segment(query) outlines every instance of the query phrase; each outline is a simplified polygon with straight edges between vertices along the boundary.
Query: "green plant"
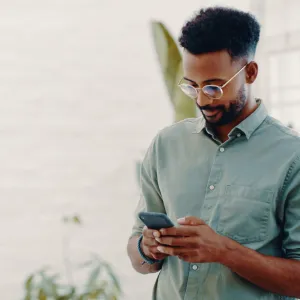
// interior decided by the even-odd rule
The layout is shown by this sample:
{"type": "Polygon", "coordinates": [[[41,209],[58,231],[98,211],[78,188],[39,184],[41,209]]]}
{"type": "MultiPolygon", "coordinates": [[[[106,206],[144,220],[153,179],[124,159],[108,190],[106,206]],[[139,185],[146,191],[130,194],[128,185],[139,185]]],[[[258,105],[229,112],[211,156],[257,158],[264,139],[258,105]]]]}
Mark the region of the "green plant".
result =
{"type": "MultiPolygon", "coordinates": [[[[196,106],[194,102],[181,91],[177,84],[183,76],[182,61],[182,57],[177,44],[168,30],[162,22],[155,21],[151,21],[151,30],[155,48],[160,66],[163,76],[164,82],[168,92],[168,95],[174,110],[174,122],[177,122],[187,118],[193,118],[197,116],[196,111],[196,106]]],[[[137,161],[135,171],[138,184],[140,180],[140,175],[141,161],[137,161]]]]}
{"type": "MultiPolygon", "coordinates": [[[[79,265],[76,269],[79,270],[84,270],[86,275],[86,280],[82,285],[76,286],[73,279],[73,267],[69,259],[69,239],[64,237],[63,250],[64,262],[66,271],[67,283],[63,282],[60,274],[53,274],[48,267],[43,268],[28,276],[25,282],[25,288],[26,294],[24,300],[86,300],[93,299],[114,300],[118,300],[122,292],[119,281],[116,276],[111,266],[105,261],[96,255],[92,255],[90,259],[79,265]]],[[[79,216],[75,215],[70,217],[64,217],[62,221],[66,224],[70,224],[81,225],[82,223],[79,216]]]]}
{"type": "Polygon", "coordinates": [[[196,107],[195,103],[180,90],[177,85],[179,81],[183,76],[182,57],[177,44],[168,30],[165,25],[161,22],[156,21],[152,21],[151,24],[152,34],[157,55],[160,65],[166,87],[168,92],[169,98],[173,106],[175,115],[174,120],[176,122],[188,118],[192,118],[196,117],[196,107]]]}

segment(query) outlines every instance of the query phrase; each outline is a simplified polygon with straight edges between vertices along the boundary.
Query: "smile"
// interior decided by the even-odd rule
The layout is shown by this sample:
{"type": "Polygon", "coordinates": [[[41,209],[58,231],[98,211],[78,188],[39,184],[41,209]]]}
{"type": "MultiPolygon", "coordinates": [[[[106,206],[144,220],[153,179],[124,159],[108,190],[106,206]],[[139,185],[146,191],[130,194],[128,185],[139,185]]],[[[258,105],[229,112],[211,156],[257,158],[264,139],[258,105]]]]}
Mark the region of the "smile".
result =
{"type": "Polygon", "coordinates": [[[211,118],[214,117],[220,113],[220,110],[214,110],[210,111],[203,111],[203,114],[207,117],[211,118]]]}

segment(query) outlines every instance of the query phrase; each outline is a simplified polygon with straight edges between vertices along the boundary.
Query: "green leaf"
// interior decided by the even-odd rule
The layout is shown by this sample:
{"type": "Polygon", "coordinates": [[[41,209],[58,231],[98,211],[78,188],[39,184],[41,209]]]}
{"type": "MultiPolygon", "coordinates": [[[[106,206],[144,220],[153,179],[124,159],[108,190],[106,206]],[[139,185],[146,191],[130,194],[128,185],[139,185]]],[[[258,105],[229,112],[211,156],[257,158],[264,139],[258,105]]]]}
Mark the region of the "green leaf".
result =
{"type": "Polygon", "coordinates": [[[178,83],[183,76],[182,62],[182,58],[180,52],[176,43],[166,27],[162,22],[152,21],[151,24],[152,32],[155,48],[163,75],[164,81],[167,88],[168,94],[175,111],[175,121],[179,121],[187,118],[191,118],[196,117],[196,106],[194,101],[188,97],[182,92],[178,86],[178,83]]]}
{"type": "Polygon", "coordinates": [[[71,294],[71,296],[70,296],[69,294],[67,295],[60,296],[55,299],[59,300],[72,300],[73,299],[71,294]]]}
{"type": "Polygon", "coordinates": [[[94,290],[81,294],[78,298],[78,300],[83,300],[88,299],[86,300],[95,299],[103,299],[104,296],[104,299],[108,299],[108,298],[107,294],[106,294],[104,289],[100,289],[98,288],[94,290]],[[101,296],[101,298],[98,297],[101,296]]]}
{"type": "Polygon", "coordinates": [[[63,219],[63,223],[68,223],[69,222],[69,218],[66,216],[64,216],[63,219]]]}
{"type": "Polygon", "coordinates": [[[34,275],[30,275],[26,280],[25,283],[25,287],[27,291],[31,291],[32,287],[33,287],[33,283],[34,275]]]}
{"type": "Polygon", "coordinates": [[[81,224],[82,223],[81,219],[79,215],[75,215],[71,217],[65,216],[63,217],[63,221],[64,223],[68,223],[81,224]]]}
{"type": "Polygon", "coordinates": [[[177,74],[178,66],[181,60],[181,55],[177,46],[177,45],[165,25],[160,22],[152,21],[151,23],[153,40],[154,40],[155,49],[157,54],[161,69],[163,73],[166,85],[172,102],[174,89],[176,82],[176,78],[177,74]]]}
{"type": "Polygon", "coordinates": [[[29,292],[27,292],[25,296],[24,300],[31,300],[31,293],[29,292]]]}
{"type": "Polygon", "coordinates": [[[175,90],[173,94],[173,100],[175,111],[175,122],[183,120],[187,118],[193,118],[197,117],[196,110],[196,106],[195,101],[184,94],[177,84],[181,79],[183,76],[182,60],[178,66],[176,78],[176,86],[175,90]]]}
{"type": "Polygon", "coordinates": [[[92,291],[89,293],[89,299],[98,299],[99,296],[105,295],[105,290],[103,289],[96,289],[92,291]]]}
{"type": "Polygon", "coordinates": [[[40,269],[37,273],[41,273],[44,272],[44,273],[50,270],[50,266],[46,265],[40,269]]]}
{"type": "Polygon", "coordinates": [[[46,294],[47,295],[52,297],[56,297],[57,295],[57,288],[56,284],[55,279],[57,276],[57,275],[52,276],[48,276],[44,271],[41,271],[40,274],[41,278],[41,282],[40,284],[43,290],[46,294]]]}
{"type": "Polygon", "coordinates": [[[40,289],[39,291],[38,298],[40,300],[47,300],[47,297],[44,291],[42,290],[44,289],[40,289]]]}
{"type": "Polygon", "coordinates": [[[32,300],[32,291],[30,290],[29,289],[26,293],[24,300],[32,300]]]}
{"type": "Polygon", "coordinates": [[[94,285],[100,273],[100,265],[99,265],[93,269],[89,277],[87,284],[88,289],[91,289],[94,285]]]}
{"type": "Polygon", "coordinates": [[[77,288],[73,287],[71,288],[71,292],[67,294],[59,296],[54,299],[58,300],[73,300],[76,293],[76,289],[77,288]]]}
{"type": "Polygon", "coordinates": [[[105,263],[106,267],[107,270],[109,275],[113,282],[114,286],[117,290],[119,292],[121,292],[121,287],[119,281],[114,272],[111,266],[107,263],[105,263]]]}
{"type": "Polygon", "coordinates": [[[77,224],[81,224],[82,223],[80,217],[78,215],[74,215],[76,216],[73,216],[72,221],[73,219],[73,223],[77,224]]]}
{"type": "Polygon", "coordinates": [[[94,262],[93,260],[89,260],[80,264],[79,265],[78,267],[81,268],[85,268],[92,265],[94,262]]]}

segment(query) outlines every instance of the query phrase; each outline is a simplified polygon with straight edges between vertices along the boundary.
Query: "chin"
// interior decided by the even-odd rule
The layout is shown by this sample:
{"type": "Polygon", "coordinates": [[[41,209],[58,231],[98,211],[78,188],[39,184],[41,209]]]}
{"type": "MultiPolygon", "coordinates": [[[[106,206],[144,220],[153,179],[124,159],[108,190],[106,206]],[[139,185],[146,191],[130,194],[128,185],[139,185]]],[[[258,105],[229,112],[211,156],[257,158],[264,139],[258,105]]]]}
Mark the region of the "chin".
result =
{"type": "Polygon", "coordinates": [[[205,117],[205,120],[208,121],[206,122],[210,124],[214,124],[218,125],[218,123],[222,121],[222,114],[220,117],[216,118],[212,118],[212,119],[205,117]]]}

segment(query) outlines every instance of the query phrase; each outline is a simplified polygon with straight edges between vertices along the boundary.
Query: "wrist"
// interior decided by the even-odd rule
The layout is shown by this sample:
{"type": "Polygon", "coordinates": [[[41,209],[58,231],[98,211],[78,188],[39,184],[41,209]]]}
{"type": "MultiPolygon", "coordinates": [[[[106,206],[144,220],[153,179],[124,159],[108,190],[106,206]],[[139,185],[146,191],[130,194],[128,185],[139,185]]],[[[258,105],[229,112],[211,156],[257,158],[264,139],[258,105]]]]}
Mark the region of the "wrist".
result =
{"type": "Polygon", "coordinates": [[[162,262],[159,260],[157,260],[150,256],[149,254],[145,253],[143,242],[143,236],[142,234],[138,240],[138,251],[140,255],[143,259],[144,260],[142,264],[146,263],[151,265],[157,263],[162,262]]]}
{"type": "Polygon", "coordinates": [[[229,261],[234,257],[233,252],[235,252],[236,251],[239,244],[233,240],[227,237],[223,236],[221,241],[222,247],[220,252],[219,253],[218,258],[218,262],[226,266],[231,263],[229,261]]]}

